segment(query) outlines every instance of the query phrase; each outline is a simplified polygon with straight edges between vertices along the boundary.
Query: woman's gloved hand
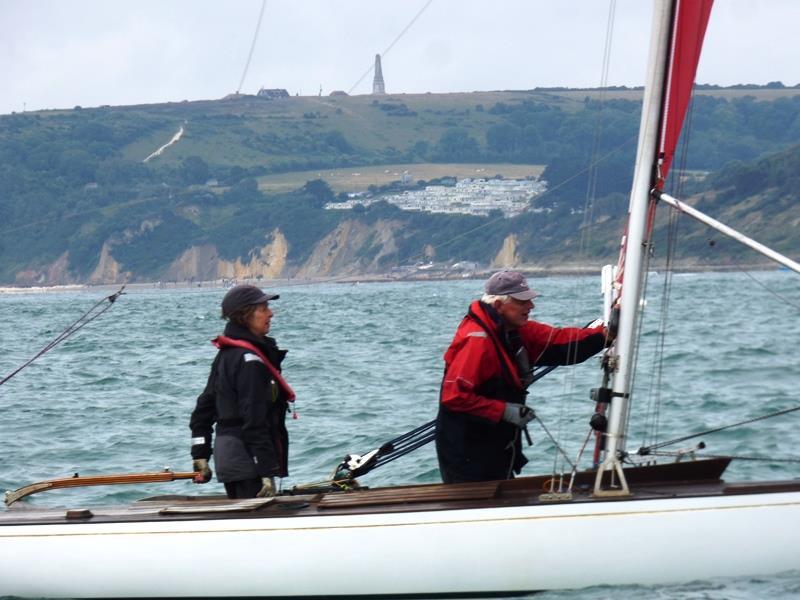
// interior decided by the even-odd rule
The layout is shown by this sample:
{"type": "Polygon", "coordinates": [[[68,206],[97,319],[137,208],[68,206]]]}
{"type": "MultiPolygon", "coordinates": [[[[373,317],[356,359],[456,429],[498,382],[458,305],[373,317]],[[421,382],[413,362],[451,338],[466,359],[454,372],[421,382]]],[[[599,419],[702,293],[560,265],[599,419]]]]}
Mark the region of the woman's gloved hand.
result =
{"type": "Polygon", "coordinates": [[[267,498],[274,497],[276,492],[275,488],[274,477],[262,477],[262,489],[258,492],[256,497],[267,498]]]}
{"type": "Polygon", "coordinates": [[[192,463],[192,468],[194,472],[199,473],[193,478],[193,482],[200,484],[209,482],[212,476],[212,472],[207,459],[195,459],[192,463]]]}

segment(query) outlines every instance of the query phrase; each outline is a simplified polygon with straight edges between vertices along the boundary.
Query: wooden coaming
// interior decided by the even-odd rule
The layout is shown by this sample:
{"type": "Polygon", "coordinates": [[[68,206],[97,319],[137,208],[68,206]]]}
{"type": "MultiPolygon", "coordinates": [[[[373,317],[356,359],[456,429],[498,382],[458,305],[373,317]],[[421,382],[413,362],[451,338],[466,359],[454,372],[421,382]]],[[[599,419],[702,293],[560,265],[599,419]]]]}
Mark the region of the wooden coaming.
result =
{"type": "MultiPolygon", "coordinates": [[[[540,495],[551,491],[552,476],[533,476],[504,481],[444,485],[440,484],[416,485],[297,495],[282,495],[269,502],[260,502],[228,500],[225,496],[163,496],[144,499],[127,506],[109,507],[35,508],[20,502],[0,514],[0,527],[17,525],[206,520],[231,519],[298,518],[312,516],[371,514],[423,511],[436,511],[536,505],[542,503],[540,495]]],[[[589,471],[577,473],[571,499],[558,501],[564,503],[623,502],[633,500],[719,496],[750,493],[755,494],[800,491],[800,481],[727,483],[721,477],[730,460],[725,458],[629,468],[624,470],[633,495],[627,497],[598,499],[592,496],[595,472],[589,471]]]]}

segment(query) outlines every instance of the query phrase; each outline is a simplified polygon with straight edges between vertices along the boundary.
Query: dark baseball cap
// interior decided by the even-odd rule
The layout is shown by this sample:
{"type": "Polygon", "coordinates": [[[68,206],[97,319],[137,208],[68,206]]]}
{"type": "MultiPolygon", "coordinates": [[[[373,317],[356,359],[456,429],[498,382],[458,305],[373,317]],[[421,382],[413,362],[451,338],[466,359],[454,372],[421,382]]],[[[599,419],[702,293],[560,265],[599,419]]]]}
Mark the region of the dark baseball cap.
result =
{"type": "Polygon", "coordinates": [[[225,295],[221,304],[222,314],[223,318],[227,318],[237,311],[247,306],[261,304],[279,298],[279,294],[272,294],[266,293],[256,286],[246,284],[242,284],[232,287],[225,295]]]}
{"type": "Polygon", "coordinates": [[[492,295],[507,295],[514,299],[524,301],[533,299],[540,295],[538,292],[530,289],[526,279],[521,272],[506,270],[493,274],[485,284],[485,293],[492,295]]]}

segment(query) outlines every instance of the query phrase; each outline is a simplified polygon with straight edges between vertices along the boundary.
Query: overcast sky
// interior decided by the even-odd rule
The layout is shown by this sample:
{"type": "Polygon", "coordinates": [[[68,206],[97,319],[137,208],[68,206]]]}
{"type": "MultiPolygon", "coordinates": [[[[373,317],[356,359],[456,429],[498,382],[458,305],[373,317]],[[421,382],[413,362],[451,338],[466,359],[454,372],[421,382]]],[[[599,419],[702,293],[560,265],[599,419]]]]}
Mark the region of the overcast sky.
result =
{"type": "MultiPolygon", "coordinates": [[[[445,92],[529,88],[544,86],[595,87],[604,82],[603,60],[610,6],[616,6],[609,67],[605,84],[634,86],[643,84],[651,8],[647,0],[442,0],[346,0],[268,0],[242,93],[254,93],[261,87],[276,87],[304,95],[351,89],[371,66],[375,54],[384,52],[422,9],[422,14],[382,58],[387,93],[445,92]]],[[[263,0],[0,0],[0,115],[16,111],[80,106],[116,105],[219,98],[239,88],[263,0]]],[[[716,0],[697,81],[722,85],[779,81],[791,86],[800,82],[800,45],[797,41],[800,0],[716,0]]],[[[352,92],[358,94],[371,92],[371,73],[352,92]]]]}

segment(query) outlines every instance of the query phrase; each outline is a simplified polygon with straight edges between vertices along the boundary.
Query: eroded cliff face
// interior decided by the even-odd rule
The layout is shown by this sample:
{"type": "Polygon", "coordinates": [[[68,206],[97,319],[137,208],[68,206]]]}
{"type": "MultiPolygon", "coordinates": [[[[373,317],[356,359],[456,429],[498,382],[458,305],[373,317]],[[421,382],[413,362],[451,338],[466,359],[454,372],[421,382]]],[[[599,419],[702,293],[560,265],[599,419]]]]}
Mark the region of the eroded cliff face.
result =
{"type": "Polygon", "coordinates": [[[516,234],[509,234],[504,240],[502,247],[491,263],[492,268],[512,268],[516,267],[521,263],[518,254],[518,240],[516,234]]]}
{"type": "Polygon", "coordinates": [[[286,262],[288,251],[288,243],[284,235],[277,228],[271,235],[271,241],[266,245],[251,252],[249,261],[245,262],[240,259],[233,261],[220,261],[219,271],[221,277],[246,278],[262,278],[269,279],[278,277],[282,275],[286,266],[286,262]]]}
{"type": "Polygon", "coordinates": [[[165,273],[165,279],[178,281],[193,280],[213,280],[222,278],[235,279],[248,279],[261,278],[268,279],[280,277],[284,273],[288,251],[288,243],[283,233],[276,229],[267,237],[270,241],[262,247],[252,250],[247,257],[233,260],[226,260],[220,257],[216,247],[212,245],[193,246],[185,251],[181,256],[170,264],[165,273]]]}
{"type": "Polygon", "coordinates": [[[174,260],[167,269],[164,275],[165,280],[185,281],[194,279],[202,281],[207,280],[213,280],[219,278],[219,265],[220,259],[216,246],[212,245],[203,245],[199,246],[192,246],[182,253],[180,257],[174,260]]]}
{"type": "MultiPolygon", "coordinates": [[[[358,220],[348,220],[341,223],[313,248],[308,259],[301,265],[288,263],[289,243],[281,231],[277,229],[266,235],[264,246],[255,248],[245,256],[232,259],[221,258],[216,245],[208,244],[190,247],[163,269],[159,278],[169,281],[209,281],[221,279],[271,279],[285,277],[313,278],[385,272],[395,264],[398,250],[397,237],[402,227],[400,222],[381,220],[369,225],[358,220]]],[[[69,255],[65,252],[52,264],[24,270],[16,274],[16,285],[54,285],[72,283],[113,284],[153,278],[151,274],[138,273],[127,270],[113,255],[117,246],[159,226],[159,221],[143,221],[141,226],[110,238],[103,244],[96,265],[88,277],[78,277],[70,272],[69,255]]],[[[429,246],[425,248],[425,257],[434,258],[435,250],[429,246]]]]}
{"type": "Polygon", "coordinates": [[[294,276],[300,278],[308,278],[345,275],[352,275],[375,272],[385,270],[384,259],[397,253],[396,235],[402,224],[387,220],[380,220],[371,225],[355,220],[348,220],[339,224],[336,229],[322,239],[316,246],[310,257],[300,268],[294,276]]]}
{"type": "Polygon", "coordinates": [[[56,261],[39,269],[28,269],[15,273],[15,285],[53,285],[75,283],[74,279],[69,272],[69,253],[65,251],[59,257],[56,261]]]}
{"type": "Polygon", "coordinates": [[[288,276],[311,278],[378,272],[386,269],[381,260],[398,252],[395,237],[399,224],[391,221],[379,221],[371,226],[355,220],[350,220],[342,223],[315,246],[309,258],[293,272],[287,261],[289,245],[283,233],[276,229],[268,236],[269,242],[262,247],[254,249],[247,257],[228,261],[220,257],[214,245],[195,246],[188,249],[168,267],[164,278],[171,280],[251,279],[256,278],[269,279],[288,276]]]}
{"type": "Polygon", "coordinates": [[[111,237],[103,243],[97,265],[86,281],[91,284],[112,284],[129,282],[137,276],[134,272],[123,270],[120,264],[114,257],[112,253],[115,246],[128,242],[144,234],[152,231],[162,223],[161,219],[144,219],[137,228],[128,228],[120,234],[111,237]]]}
{"type": "Polygon", "coordinates": [[[102,284],[123,283],[129,281],[132,275],[129,271],[122,271],[120,265],[114,258],[111,253],[111,243],[105,242],[102,247],[98,263],[91,275],[89,276],[88,283],[93,284],[102,284]]]}

